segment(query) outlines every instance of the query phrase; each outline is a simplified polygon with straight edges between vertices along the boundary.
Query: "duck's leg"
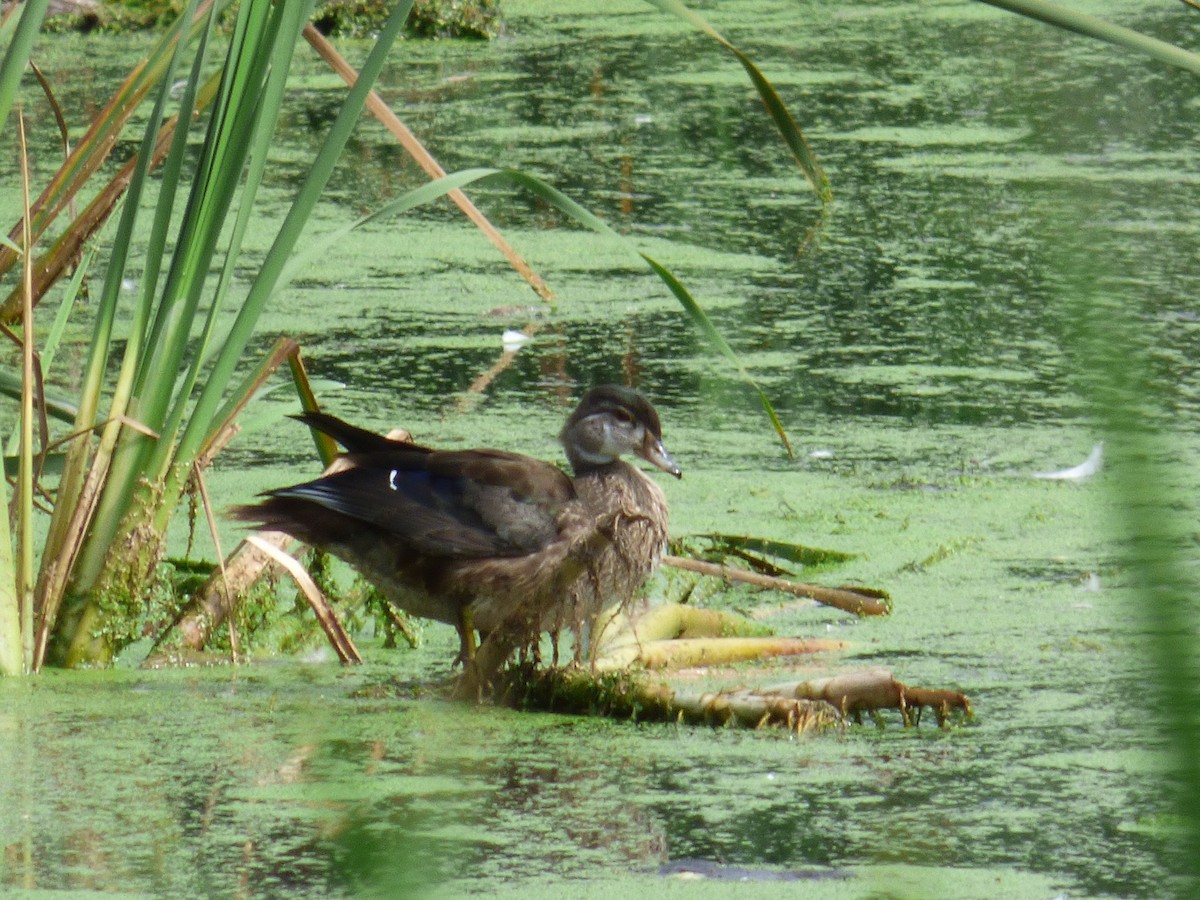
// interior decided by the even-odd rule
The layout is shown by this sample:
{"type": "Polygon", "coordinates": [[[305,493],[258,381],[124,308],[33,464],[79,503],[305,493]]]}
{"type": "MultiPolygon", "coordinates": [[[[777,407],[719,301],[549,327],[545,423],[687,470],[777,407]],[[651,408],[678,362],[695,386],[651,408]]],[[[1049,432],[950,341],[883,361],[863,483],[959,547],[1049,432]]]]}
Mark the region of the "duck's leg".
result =
{"type": "Polygon", "coordinates": [[[452,691],[452,696],[456,699],[472,700],[481,703],[483,696],[483,681],[480,676],[477,659],[478,648],[474,623],[473,609],[469,603],[461,606],[458,611],[458,620],[455,626],[460,639],[460,651],[456,661],[462,663],[463,670],[452,691]]]}
{"type": "Polygon", "coordinates": [[[500,670],[510,657],[519,644],[519,640],[505,629],[495,629],[487,634],[482,640],[472,661],[466,665],[452,691],[452,695],[455,699],[479,702],[492,690],[493,681],[500,670]]]}
{"type": "Polygon", "coordinates": [[[473,610],[469,604],[465,604],[458,609],[458,620],[455,626],[460,639],[460,652],[456,661],[461,662],[465,669],[474,665],[477,648],[473,618],[473,610]]]}

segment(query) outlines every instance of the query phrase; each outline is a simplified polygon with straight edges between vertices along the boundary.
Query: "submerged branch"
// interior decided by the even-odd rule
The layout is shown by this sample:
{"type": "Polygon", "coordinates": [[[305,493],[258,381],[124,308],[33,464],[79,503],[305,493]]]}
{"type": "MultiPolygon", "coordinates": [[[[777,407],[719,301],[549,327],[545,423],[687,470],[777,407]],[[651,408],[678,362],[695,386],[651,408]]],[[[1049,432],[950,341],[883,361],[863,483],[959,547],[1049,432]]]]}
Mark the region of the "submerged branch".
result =
{"type": "Polygon", "coordinates": [[[803,597],[858,615],[888,615],[892,610],[891,600],[886,593],[870,589],[845,586],[838,588],[830,588],[793,581],[698,560],[674,556],[666,556],[663,560],[664,565],[722,579],[728,582],[738,582],[773,590],[777,590],[803,597]]]}
{"type": "MultiPolygon", "coordinates": [[[[216,571],[195,594],[172,629],[164,630],[163,639],[173,632],[178,634],[183,647],[192,651],[201,651],[205,649],[212,634],[225,620],[245,592],[266,570],[271,560],[265,553],[254,545],[243,541],[224,563],[224,572],[216,571]]],[[[281,532],[260,532],[257,536],[260,541],[268,541],[282,551],[292,542],[292,537],[281,532]]]]}
{"type": "Polygon", "coordinates": [[[780,727],[797,734],[824,730],[846,724],[849,718],[859,722],[863,711],[880,721],[877,714],[886,709],[900,710],[904,726],[918,725],[923,707],[933,708],[940,727],[947,727],[956,711],[966,720],[973,716],[968,698],[957,692],[910,687],[896,680],[889,671],[878,669],[801,682],[774,689],[741,689],[707,692],[681,691],[664,682],[649,680],[643,673],[625,671],[594,676],[578,668],[539,669],[530,663],[508,667],[501,673],[493,698],[504,705],[564,713],[602,715],[614,718],[751,728],[780,727]]]}
{"type": "Polygon", "coordinates": [[[797,682],[769,689],[771,694],[787,696],[808,700],[822,700],[836,707],[843,715],[852,716],[857,721],[861,721],[861,713],[866,712],[874,716],[882,709],[900,710],[905,726],[919,724],[922,710],[927,707],[933,709],[940,726],[945,727],[954,711],[961,712],[967,720],[973,717],[973,710],[967,697],[962,693],[948,690],[911,687],[895,679],[889,671],[882,669],[873,669],[842,674],[822,679],[797,682]]]}
{"type": "Polygon", "coordinates": [[[286,570],[305,596],[339,658],[344,663],[362,663],[362,658],[352,640],[344,629],[330,603],[300,563],[270,542],[252,534],[245,540],[286,570]]]}
{"type": "Polygon", "coordinates": [[[580,669],[560,668],[538,669],[529,664],[509,667],[501,673],[494,694],[496,702],[509,706],[573,714],[602,715],[618,719],[752,727],[779,726],[796,733],[825,730],[843,721],[837,710],[826,702],[778,698],[759,704],[738,699],[732,702],[718,694],[690,694],[678,692],[665,682],[651,682],[639,673],[627,671],[594,677],[580,669]]]}

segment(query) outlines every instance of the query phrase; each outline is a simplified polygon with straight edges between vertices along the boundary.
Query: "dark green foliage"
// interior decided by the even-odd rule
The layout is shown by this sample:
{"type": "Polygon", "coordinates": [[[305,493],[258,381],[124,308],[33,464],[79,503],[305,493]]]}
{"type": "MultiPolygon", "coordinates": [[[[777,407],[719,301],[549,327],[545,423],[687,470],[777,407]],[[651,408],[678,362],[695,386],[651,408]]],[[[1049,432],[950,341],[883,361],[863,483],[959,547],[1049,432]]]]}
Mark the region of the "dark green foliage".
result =
{"type": "Polygon", "coordinates": [[[416,0],[408,25],[410,33],[425,38],[461,38],[492,39],[500,33],[502,22],[498,0],[416,0]]]}
{"type": "Polygon", "coordinates": [[[667,722],[671,717],[671,691],[662,689],[655,691],[642,672],[631,670],[607,672],[592,676],[582,670],[569,668],[542,668],[530,661],[513,664],[500,673],[500,682],[494,690],[497,702],[519,708],[667,722]]]}
{"type": "MultiPolygon", "coordinates": [[[[412,36],[427,38],[460,38],[490,40],[500,33],[503,23],[498,0],[417,0],[405,30],[412,36]]],[[[77,9],[53,14],[46,19],[45,30],[55,32],[90,32],[98,30],[117,33],[165,26],[176,19],[183,7],[169,0],[119,0],[100,6],[81,6],[77,9]]],[[[391,4],[378,0],[329,0],[317,9],[311,21],[323,34],[350,37],[371,37],[380,29],[390,13],[391,4]]]]}
{"type": "MultiPolygon", "coordinates": [[[[502,24],[498,0],[417,0],[405,28],[410,35],[426,38],[456,38],[491,39],[499,34],[502,24]]],[[[313,18],[313,23],[322,33],[343,36],[366,37],[376,33],[389,13],[388,5],[378,0],[330,0],[320,5],[313,18]]]]}

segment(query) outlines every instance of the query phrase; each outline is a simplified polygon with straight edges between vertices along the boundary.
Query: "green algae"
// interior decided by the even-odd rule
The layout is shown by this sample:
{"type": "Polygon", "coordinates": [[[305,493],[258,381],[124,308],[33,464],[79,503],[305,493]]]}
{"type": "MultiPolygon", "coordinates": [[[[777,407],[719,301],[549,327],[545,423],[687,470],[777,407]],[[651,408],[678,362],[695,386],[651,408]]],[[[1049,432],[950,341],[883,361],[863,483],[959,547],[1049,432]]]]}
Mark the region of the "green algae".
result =
{"type": "Polygon", "coordinates": [[[921,147],[929,145],[968,146],[977,144],[1008,143],[1020,141],[1029,134],[1021,129],[990,128],[979,126],[966,127],[920,128],[876,127],[857,129],[853,131],[834,134],[826,133],[821,136],[826,140],[848,140],[864,142],[882,142],[899,144],[908,147],[921,147]]]}
{"type": "MultiPolygon", "coordinates": [[[[956,687],[971,696],[979,717],[960,731],[857,728],[821,740],[460,708],[437,698],[455,648],[453,631],[431,623],[419,649],[388,652],[360,633],[369,665],[349,673],[325,662],[258,659],[254,666],[200,671],[56,673],[0,686],[0,889],[174,895],[338,896],[418,887],[446,896],[789,893],[811,896],[1148,896],[1166,893],[1163,765],[1139,624],[1107,520],[1117,516],[1106,472],[1081,485],[1033,480],[1031,474],[1078,463],[1096,440],[1069,347],[1076,326],[1052,244],[1076,240],[1119,263],[1126,281],[1107,286],[1148,313],[1141,324],[1156,338],[1178,437],[1169,489],[1194,515],[1196,442],[1194,217],[1188,197],[1195,167],[1173,149],[1194,142],[1191,92],[1118,57],[972,4],[810,8],[795,3],[721,4],[703,10],[774,74],[833,177],[838,206],[810,244],[811,201],[728,61],[673,20],[633,1],[594,17],[594,4],[512,3],[511,38],[484,48],[405,46],[383,86],[449,168],[488,162],[533,167],[678,270],[772,394],[799,454],[784,459],[744,386],[705,353],[670,297],[622,251],[573,230],[531,200],[492,191],[478,198],[559,295],[551,312],[451,210],[438,208],[355,234],[283,293],[264,327],[300,337],[328,409],[381,430],[401,424],[436,446],[494,445],[557,460],[556,432],[579,383],[632,378],[654,396],[685,479],[667,484],[676,535],[716,531],[832,548],[852,557],[820,577],[888,588],[896,605],[891,617],[862,621],[765,592],[707,588],[704,601],[745,612],[779,632],[845,639],[845,654],[710,674],[705,684],[772,681],[857,666],[886,666],[911,684],[956,687]],[[469,412],[456,411],[455,397],[500,355],[500,332],[527,317],[544,329],[469,412]],[[691,859],[745,866],[762,876],[816,870],[825,880],[744,884],[663,873],[663,864],[691,859]],[[1084,230],[1071,215],[1074,185],[1094,196],[1084,230]]],[[[219,460],[208,484],[219,507],[320,470],[302,427],[281,417],[297,403],[278,391],[219,460]]],[[[340,168],[314,234],[372,210],[419,178],[374,125],[363,123],[361,155],[340,168]]],[[[340,85],[307,57],[298,57],[293,126],[273,148],[271,199],[281,200],[340,85]]],[[[45,49],[69,62],[67,108],[85,110],[105,44],[66,37],[45,49]]],[[[216,548],[199,532],[192,553],[211,561],[216,548]]],[[[248,241],[247,271],[270,230],[248,241]]],[[[187,545],[184,522],[171,526],[174,546],[187,545]]],[[[227,550],[240,533],[221,521],[227,550]]]]}

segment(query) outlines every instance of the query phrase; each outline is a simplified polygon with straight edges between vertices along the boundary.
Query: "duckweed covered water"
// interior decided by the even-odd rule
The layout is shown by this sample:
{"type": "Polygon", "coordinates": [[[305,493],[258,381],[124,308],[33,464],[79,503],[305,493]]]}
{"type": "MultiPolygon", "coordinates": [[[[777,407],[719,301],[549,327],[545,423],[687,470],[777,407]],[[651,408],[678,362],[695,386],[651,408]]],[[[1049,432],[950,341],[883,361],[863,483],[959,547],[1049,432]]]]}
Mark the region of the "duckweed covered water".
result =
{"type": "MultiPolygon", "coordinates": [[[[963,897],[1158,896],[1168,892],[1169,791],[1142,630],[1114,531],[1109,472],[1081,484],[1029,478],[1083,461],[1099,437],[1088,413],[1081,321],[1112,301],[1134,310],[1155,353],[1160,395],[1147,421],[1162,432],[1168,494],[1195,520],[1197,438],[1195,208],[1195,89],[1183,76],[975,4],[712,3],[703,9],[778,85],[829,172],[837,199],[827,222],[770,129],[735,60],[646,5],[630,3],[598,16],[589,4],[509,2],[510,36],[490,45],[405,43],[381,89],[448,169],[491,163],[531,169],[597,211],[684,279],[770,395],[798,451],[786,459],[748,388],[709,355],[664,288],[620,249],[566,227],[555,214],[519,194],[484,192],[477,199],[557,292],[550,311],[447,206],[361,230],[287,288],[264,323],[263,348],[278,331],[300,338],[329,410],[382,430],[402,423],[429,444],[499,446],[550,458],[570,398],[595,381],[634,381],[655,399],[685,479],[668,485],[675,532],[753,534],[855,554],[812,579],[887,587],[896,602],[891,618],[859,622],[776,595],[710,592],[706,602],[742,610],[786,632],[843,638],[852,648],[835,659],[774,663],[752,676],[770,682],[837,668],[884,665],[909,683],[964,690],[979,712],[974,725],[953,731],[860,728],[812,739],[467,709],[437,700],[455,638],[431,624],[421,650],[386,652],[365,639],[369,665],[349,672],[320,657],[213,671],[57,673],[0,683],[0,884],[6,892],[180,896],[509,895],[754,895],[963,897]],[[480,400],[460,405],[461,392],[498,357],[501,330],[534,321],[542,329],[480,400]]],[[[283,388],[258,403],[209,481],[219,506],[318,471],[301,427],[281,418],[296,406],[283,388]]],[[[313,231],[376,208],[420,179],[374,123],[365,122],[313,231]]],[[[340,98],[338,82],[300,53],[301,86],[272,164],[271,196],[283,202],[340,98]]],[[[96,106],[82,94],[128,65],[129,43],[62,36],[47,42],[43,69],[63,71],[80,117],[96,106]]],[[[1169,39],[1184,40],[1188,12],[1149,4],[1095,3],[1096,10],[1169,39]]]]}

